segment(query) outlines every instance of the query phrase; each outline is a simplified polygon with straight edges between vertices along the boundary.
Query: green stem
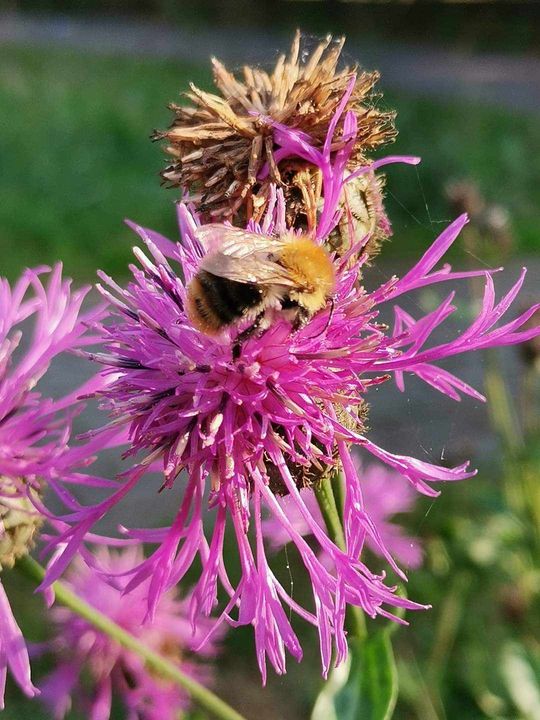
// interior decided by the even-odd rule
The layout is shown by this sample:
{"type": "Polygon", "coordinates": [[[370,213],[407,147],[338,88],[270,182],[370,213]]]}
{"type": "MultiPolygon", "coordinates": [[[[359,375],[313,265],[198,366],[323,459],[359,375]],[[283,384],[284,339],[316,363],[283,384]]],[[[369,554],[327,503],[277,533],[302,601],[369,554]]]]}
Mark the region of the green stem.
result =
{"type": "Polygon", "coordinates": [[[442,603],[435,628],[431,653],[427,666],[426,679],[426,685],[433,690],[433,701],[440,699],[441,681],[444,677],[445,670],[461,624],[472,580],[470,573],[462,571],[455,576],[451,586],[442,603]]]}
{"type": "MultiPolygon", "coordinates": [[[[87,603],[70,590],[64,583],[58,581],[53,584],[56,600],[125,648],[139,655],[145,662],[148,669],[158,674],[163,678],[181,687],[203,708],[222,720],[244,720],[246,719],[212,692],[187,675],[174,664],[151,649],[108,617],[87,603]]],[[[44,569],[33,559],[29,556],[25,556],[17,562],[16,567],[33,580],[41,582],[45,574],[44,569]]]]}
{"type": "Polygon", "coordinates": [[[324,520],[327,528],[333,540],[340,549],[345,552],[346,548],[345,538],[339,513],[332,487],[332,482],[329,478],[325,478],[315,485],[315,494],[324,520]]]}
{"type": "MultiPolygon", "coordinates": [[[[324,478],[314,487],[315,493],[322,515],[331,538],[342,551],[346,552],[346,545],[340,513],[336,501],[332,485],[332,480],[329,478],[324,478]]],[[[367,631],[365,619],[363,611],[358,607],[350,604],[347,608],[347,613],[346,617],[347,625],[352,635],[362,641],[367,637],[367,631]]]]}
{"type": "Polygon", "coordinates": [[[345,501],[345,485],[343,475],[341,472],[335,472],[332,477],[331,482],[331,486],[333,493],[341,525],[343,527],[343,512],[345,501]]]}
{"type": "Polygon", "coordinates": [[[523,421],[524,432],[527,437],[535,437],[536,433],[540,431],[540,427],[537,409],[538,409],[538,400],[540,399],[537,394],[538,382],[538,370],[533,364],[525,369],[522,381],[521,396],[521,414],[523,421]]]}

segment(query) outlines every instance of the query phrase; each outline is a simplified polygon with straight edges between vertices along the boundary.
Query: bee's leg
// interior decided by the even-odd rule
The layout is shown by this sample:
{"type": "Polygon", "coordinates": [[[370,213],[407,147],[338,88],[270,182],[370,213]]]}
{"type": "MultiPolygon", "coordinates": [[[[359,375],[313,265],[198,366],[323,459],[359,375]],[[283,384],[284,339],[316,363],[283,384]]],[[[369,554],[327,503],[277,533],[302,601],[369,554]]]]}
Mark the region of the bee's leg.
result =
{"type": "Polygon", "coordinates": [[[265,315],[265,311],[262,311],[255,317],[254,322],[240,333],[235,340],[232,349],[232,356],[234,360],[238,359],[241,353],[242,344],[258,330],[265,315]]]}
{"type": "Polygon", "coordinates": [[[298,306],[294,320],[292,324],[292,330],[296,331],[302,328],[308,322],[310,318],[310,314],[306,309],[301,306],[298,306]]]}

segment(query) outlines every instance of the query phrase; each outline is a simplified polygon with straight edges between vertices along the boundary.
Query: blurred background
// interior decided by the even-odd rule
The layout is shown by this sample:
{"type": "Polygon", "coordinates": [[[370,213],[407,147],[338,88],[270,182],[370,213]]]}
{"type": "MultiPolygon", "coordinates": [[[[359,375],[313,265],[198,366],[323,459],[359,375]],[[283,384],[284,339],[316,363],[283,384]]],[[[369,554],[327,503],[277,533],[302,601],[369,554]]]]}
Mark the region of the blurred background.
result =
{"type": "MultiPolygon", "coordinates": [[[[419,168],[392,166],[387,173],[386,207],[395,231],[365,282],[372,285],[407,267],[458,212],[470,211],[472,224],[449,254],[455,266],[506,266],[506,275],[496,278],[499,293],[508,288],[523,264],[529,267],[523,301],[540,300],[540,7],[535,3],[432,4],[404,3],[210,1],[35,0],[0,4],[0,273],[14,279],[25,266],[63,260],[66,272],[78,281],[93,282],[97,266],[120,279],[126,276],[134,237],[121,221],[127,217],[176,239],[174,192],[160,187],[159,170],[166,164],[161,148],[148,139],[155,128],[166,128],[172,118],[166,103],[177,100],[190,81],[210,90],[209,56],[216,55],[234,70],[247,61],[271,67],[279,51],[287,50],[296,27],[313,36],[346,33],[345,58],[381,72],[379,106],[397,110],[398,139],[390,152],[423,156],[419,168]]],[[[422,570],[412,572],[407,592],[413,599],[433,605],[433,610],[411,618],[412,626],[394,634],[401,693],[395,715],[400,720],[448,720],[461,719],[538,720],[540,716],[540,451],[538,416],[540,347],[531,343],[528,347],[461,359],[445,364],[489,397],[490,407],[468,399],[459,405],[411,381],[406,396],[383,386],[372,404],[370,424],[373,437],[390,449],[452,464],[470,456],[481,471],[477,479],[447,488],[435,503],[420,497],[415,514],[402,519],[410,533],[422,537],[426,556],[422,570]]],[[[230,635],[218,668],[218,691],[249,718],[297,720],[308,718],[321,680],[314,634],[301,628],[306,640],[305,661],[283,678],[271,677],[267,689],[261,689],[248,628],[230,635]]],[[[36,641],[47,635],[37,599],[28,600],[29,587],[6,576],[17,617],[36,641]]],[[[456,319],[440,332],[450,338],[474,315],[480,288],[463,285],[456,319]]],[[[15,720],[48,717],[11,688],[4,717],[15,720]]],[[[59,387],[78,370],[67,362],[50,382],[59,387]]],[[[414,302],[426,311],[437,301],[431,292],[419,293],[414,302]]],[[[290,561],[281,555],[275,560],[285,567],[290,561]]]]}

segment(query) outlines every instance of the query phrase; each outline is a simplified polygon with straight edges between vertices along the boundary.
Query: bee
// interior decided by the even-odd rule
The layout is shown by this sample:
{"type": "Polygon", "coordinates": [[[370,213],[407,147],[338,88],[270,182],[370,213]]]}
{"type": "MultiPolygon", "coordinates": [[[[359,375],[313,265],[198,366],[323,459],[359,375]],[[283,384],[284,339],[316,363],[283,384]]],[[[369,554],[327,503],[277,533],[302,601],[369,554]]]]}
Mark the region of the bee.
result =
{"type": "Polygon", "coordinates": [[[323,308],[334,291],[335,283],[334,266],[326,250],[304,235],[286,234],[278,238],[246,231],[221,224],[211,224],[199,227],[195,234],[208,251],[201,262],[197,273],[188,285],[186,310],[189,319],[196,328],[208,335],[216,335],[225,328],[244,320],[253,321],[245,332],[245,337],[259,328],[269,327],[274,312],[286,311],[295,330],[301,327],[317,312],[323,308]]]}

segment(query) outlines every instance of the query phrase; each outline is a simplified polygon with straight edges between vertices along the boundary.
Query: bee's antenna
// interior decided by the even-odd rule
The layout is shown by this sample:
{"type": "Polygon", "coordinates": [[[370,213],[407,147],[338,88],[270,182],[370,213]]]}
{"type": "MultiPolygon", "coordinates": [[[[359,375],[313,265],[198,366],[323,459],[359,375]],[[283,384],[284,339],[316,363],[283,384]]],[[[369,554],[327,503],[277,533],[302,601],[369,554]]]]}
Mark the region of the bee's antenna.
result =
{"type": "Polygon", "coordinates": [[[333,317],[334,312],[335,308],[335,302],[333,296],[330,299],[330,310],[327,321],[323,329],[316,335],[305,338],[308,340],[314,339],[325,333],[328,328],[333,317]]]}

